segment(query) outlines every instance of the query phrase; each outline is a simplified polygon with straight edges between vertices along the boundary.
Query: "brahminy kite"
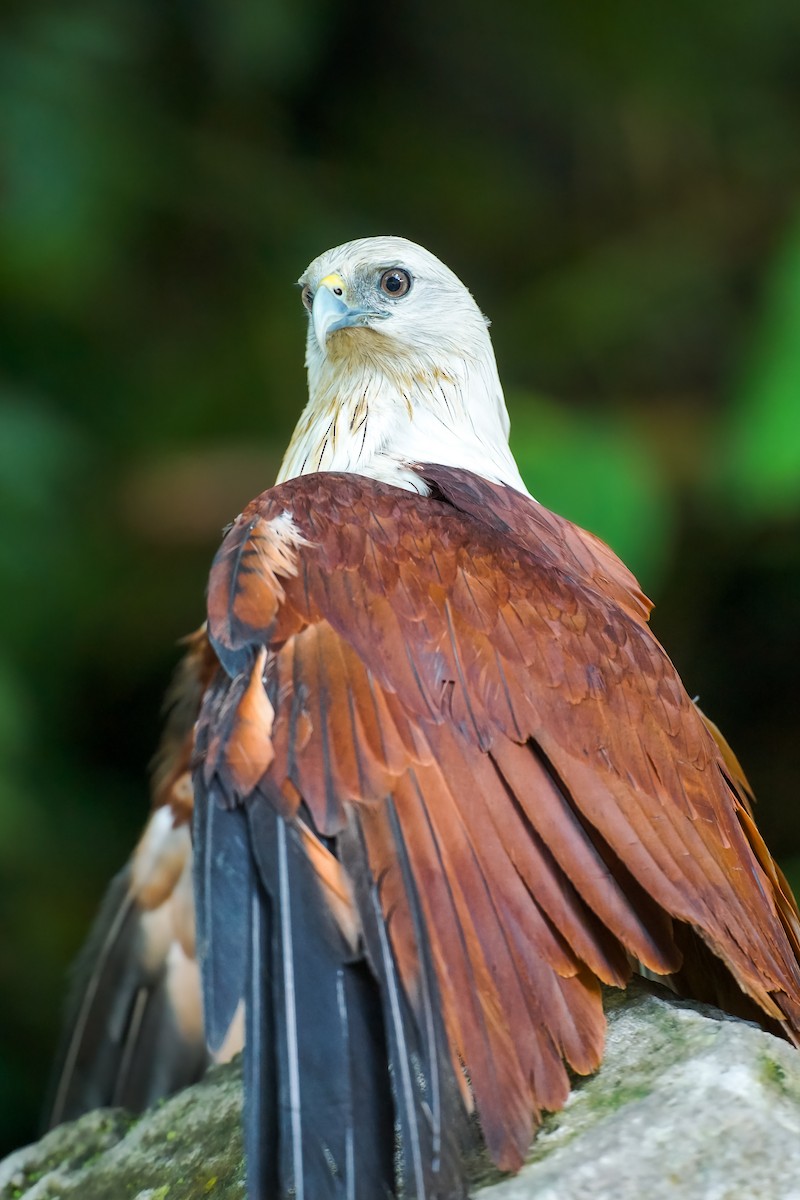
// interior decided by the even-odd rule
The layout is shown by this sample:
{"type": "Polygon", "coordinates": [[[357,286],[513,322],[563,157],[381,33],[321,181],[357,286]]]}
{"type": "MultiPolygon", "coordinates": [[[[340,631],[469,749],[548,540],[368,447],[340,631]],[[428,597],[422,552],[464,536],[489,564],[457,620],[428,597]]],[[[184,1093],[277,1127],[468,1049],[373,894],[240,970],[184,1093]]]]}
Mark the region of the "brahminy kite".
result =
{"type": "Polygon", "coordinates": [[[503,1169],[519,1169],[542,1111],[560,1109],[570,1090],[569,1071],[590,1074],[602,1061],[604,1033],[601,983],[624,988],[635,970],[662,978],[677,994],[709,1001],[800,1042],[800,920],[794,899],[754,825],[747,782],[724,740],[694,705],[647,623],[650,606],[633,576],[602,541],[542,507],[528,492],[508,446],[509,422],[486,321],[464,284],[431,253],[399,237],[374,237],[342,245],[316,258],[300,280],[307,318],[308,399],[275,485],[252,502],[227,531],[210,573],[207,625],[194,637],[178,677],[155,779],[153,816],[130,865],[114,884],[83,959],[51,1119],[111,1100],[138,1106],[198,1075],[210,1054],[223,1057],[239,1044],[244,1013],[246,1146],[251,1200],[445,1199],[466,1196],[461,1160],[474,1112],[491,1158],[503,1169]]]}

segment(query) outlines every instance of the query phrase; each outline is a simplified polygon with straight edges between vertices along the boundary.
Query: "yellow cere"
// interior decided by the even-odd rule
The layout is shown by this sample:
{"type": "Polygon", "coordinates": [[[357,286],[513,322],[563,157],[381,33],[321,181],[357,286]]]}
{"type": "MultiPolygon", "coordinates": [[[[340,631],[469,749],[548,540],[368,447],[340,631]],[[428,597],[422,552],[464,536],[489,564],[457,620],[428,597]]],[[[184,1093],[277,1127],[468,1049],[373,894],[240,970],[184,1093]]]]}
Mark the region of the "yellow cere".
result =
{"type": "Polygon", "coordinates": [[[345,284],[343,278],[337,273],[331,273],[324,277],[320,282],[320,287],[327,287],[332,291],[342,294],[345,289],[345,284]]]}

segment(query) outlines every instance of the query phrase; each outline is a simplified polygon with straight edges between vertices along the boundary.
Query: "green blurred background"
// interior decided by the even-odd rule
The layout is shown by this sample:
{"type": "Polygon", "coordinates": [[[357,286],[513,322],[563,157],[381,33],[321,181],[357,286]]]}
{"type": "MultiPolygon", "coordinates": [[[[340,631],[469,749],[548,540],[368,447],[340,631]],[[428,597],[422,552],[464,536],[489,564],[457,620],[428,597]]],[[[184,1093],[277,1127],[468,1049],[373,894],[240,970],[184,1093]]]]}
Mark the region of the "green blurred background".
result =
{"type": "Polygon", "coordinates": [[[146,812],[146,771],[178,637],[202,620],[205,574],[223,524],[272,479],[303,399],[303,313],[292,282],[317,252],[356,235],[393,231],[423,242],[463,276],[490,317],[512,414],[515,446],[534,495],[605,536],[636,570],[659,605],[654,623],[692,691],[729,734],[757,788],[764,833],[788,866],[800,851],[797,794],[800,530],[800,8],[794,0],[540,3],[473,0],[329,5],[317,0],[5,1],[0,36],[0,613],[0,1137],[6,1149],[32,1136],[69,962],[106,882],[127,855],[146,812]]]}

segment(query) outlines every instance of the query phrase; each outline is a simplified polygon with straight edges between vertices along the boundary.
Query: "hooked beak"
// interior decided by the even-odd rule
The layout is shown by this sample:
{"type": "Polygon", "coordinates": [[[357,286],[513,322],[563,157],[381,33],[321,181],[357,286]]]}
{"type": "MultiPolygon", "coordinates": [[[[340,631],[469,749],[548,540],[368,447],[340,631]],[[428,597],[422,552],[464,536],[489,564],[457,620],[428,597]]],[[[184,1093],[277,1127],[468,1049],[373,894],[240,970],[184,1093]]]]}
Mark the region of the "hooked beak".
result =
{"type": "Polygon", "coordinates": [[[311,312],[316,338],[321,349],[325,351],[328,336],[338,330],[363,324],[368,312],[364,309],[351,307],[346,300],[346,286],[341,276],[335,273],[325,276],[318,286],[312,305],[311,312]]]}

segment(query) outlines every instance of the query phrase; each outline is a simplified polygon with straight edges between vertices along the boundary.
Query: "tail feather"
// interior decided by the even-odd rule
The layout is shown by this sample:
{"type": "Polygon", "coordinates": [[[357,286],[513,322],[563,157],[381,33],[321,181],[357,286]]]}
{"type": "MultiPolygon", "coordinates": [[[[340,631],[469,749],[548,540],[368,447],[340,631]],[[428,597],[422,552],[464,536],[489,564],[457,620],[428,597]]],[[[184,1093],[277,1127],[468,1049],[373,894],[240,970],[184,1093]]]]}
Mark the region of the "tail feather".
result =
{"type": "Polygon", "coordinates": [[[217,1053],[225,1040],[237,1009],[245,993],[249,948],[246,933],[247,913],[253,886],[253,874],[249,848],[249,837],[245,812],[239,808],[223,810],[213,791],[195,805],[193,827],[194,855],[194,883],[198,956],[202,964],[203,1008],[206,1038],[210,1050],[217,1053]]]}
{"type": "Polygon", "coordinates": [[[244,1070],[245,1093],[244,1128],[249,1197],[253,1200],[279,1199],[285,1194],[280,1189],[279,1159],[275,1149],[278,1144],[278,1081],[275,1057],[276,1037],[270,963],[273,943],[272,920],[272,904],[259,879],[254,879],[247,911],[248,944],[244,1070]]]}
{"type": "Polygon", "coordinates": [[[296,1200],[378,1200],[392,1195],[394,1138],[390,1079],[376,984],[358,960],[320,899],[320,890],[299,833],[260,798],[247,806],[252,849],[260,880],[250,912],[250,986],[248,994],[246,1139],[252,1200],[292,1197],[296,1200]],[[277,1162],[269,1160],[269,1148],[277,1145],[277,1162]],[[270,1128],[277,1128],[277,1138],[270,1137],[270,1128]]]}

